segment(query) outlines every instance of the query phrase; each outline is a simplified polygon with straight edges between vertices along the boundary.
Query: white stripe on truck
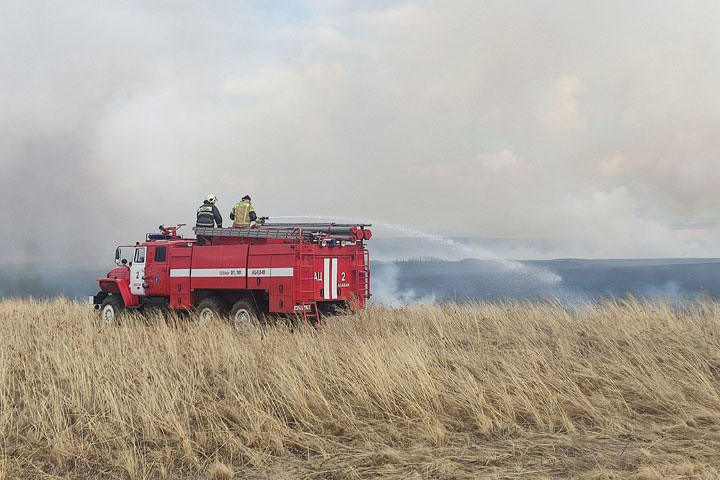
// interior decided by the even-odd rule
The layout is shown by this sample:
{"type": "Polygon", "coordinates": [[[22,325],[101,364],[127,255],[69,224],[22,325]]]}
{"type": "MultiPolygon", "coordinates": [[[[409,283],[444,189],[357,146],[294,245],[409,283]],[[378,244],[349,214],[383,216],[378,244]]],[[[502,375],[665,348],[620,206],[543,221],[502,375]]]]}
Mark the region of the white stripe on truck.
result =
{"type": "Polygon", "coordinates": [[[271,276],[274,277],[291,277],[294,275],[294,271],[293,267],[278,267],[274,268],[271,268],[271,276]]]}
{"type": "Polygon", "coordinates": [[[323,299],[330,299],[330,258],[324,258],[323,293],[323,299]]]}
{"type": "Polygon", "coordinates": [[[170,277],[214,278],[239,277],[243,277],[246,275],[249,277],[291,277],[295,274],[293,267],[270,268],[253,268],[249,269],[241,268],[229,268],[203,269],[170,269],[170,277]]]}
{"type": "Polygon", "coordinates": [[[338,287],[338,267],[337,269],[338,262],[338,258],[332,258],[332,267],[331,280],[332,284],[331,291],[331,299],[337,299],[338,287]]]}

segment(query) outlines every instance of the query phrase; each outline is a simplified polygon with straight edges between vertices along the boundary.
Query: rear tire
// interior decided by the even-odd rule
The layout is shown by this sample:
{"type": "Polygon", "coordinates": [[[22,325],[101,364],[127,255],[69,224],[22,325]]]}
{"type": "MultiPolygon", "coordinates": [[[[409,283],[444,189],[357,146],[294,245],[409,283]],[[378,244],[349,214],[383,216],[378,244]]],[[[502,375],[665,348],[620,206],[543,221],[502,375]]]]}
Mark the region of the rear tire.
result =
{"type": "Polygon", "coordinates": [[[199,323],[204,325],[218,319],[226,314],[226,309],[224,304],[219,300],[215,298],[207,298],[199,302],[195,310],[199,323]]]}
{"type": "Polygon", "coordinates": [[[259,328],[260,326],[259,317],[254,304],[250,299],[240,299],[234,304],[230,313],[230,325],[237,331],[244,331],[250,328],[259,328]]]}
{"type": "Polygon", "coordinates": [[[118,296],[114,295],[110,295],[103,300],[100,310],[103,321],[107,323],[116,323],[119,319],[125,309],[123,300],[118,296]]]}

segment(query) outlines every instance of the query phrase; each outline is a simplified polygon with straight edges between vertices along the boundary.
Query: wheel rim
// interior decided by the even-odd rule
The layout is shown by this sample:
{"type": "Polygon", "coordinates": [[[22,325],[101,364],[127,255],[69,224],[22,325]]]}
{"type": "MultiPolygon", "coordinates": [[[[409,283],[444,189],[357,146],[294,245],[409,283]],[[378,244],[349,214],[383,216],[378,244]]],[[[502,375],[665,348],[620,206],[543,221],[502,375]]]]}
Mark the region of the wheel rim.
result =
{"type": "Polygon", "coordinates": [[[245,328],[251,324],[252,318],[250,312],[246,309],[238,309],[233,318],[233,327],[237,330],[241,330],[245,328]]]}
{"type": "Polygon", "coordinates": [[[205,324],[210,322],[216,318],[216,314],[215,313],[211,308],[207,307],[200,310],[199,315],[200,323],[201,323],[205,324]]]}
{"type": "Polygon", "coordinates": [[[103,308],[102,313],[102,317],[105,322],[111,322],[115,321],[116,316],[114,307],[111,305],[107,305],[103,308]]]}

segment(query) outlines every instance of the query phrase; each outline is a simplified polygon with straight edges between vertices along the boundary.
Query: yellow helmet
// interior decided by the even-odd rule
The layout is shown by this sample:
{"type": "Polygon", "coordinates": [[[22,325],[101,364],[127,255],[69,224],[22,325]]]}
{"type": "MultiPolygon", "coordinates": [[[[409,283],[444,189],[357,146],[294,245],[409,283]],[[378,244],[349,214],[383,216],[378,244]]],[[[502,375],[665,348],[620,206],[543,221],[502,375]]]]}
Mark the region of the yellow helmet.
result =
{"type": "Polygon", "coordinates": [[[206,201],[207,201],[212,204],[215,204],[217,200],[217,197],[214,195],[210,194],[206,196],[206,201]]]}

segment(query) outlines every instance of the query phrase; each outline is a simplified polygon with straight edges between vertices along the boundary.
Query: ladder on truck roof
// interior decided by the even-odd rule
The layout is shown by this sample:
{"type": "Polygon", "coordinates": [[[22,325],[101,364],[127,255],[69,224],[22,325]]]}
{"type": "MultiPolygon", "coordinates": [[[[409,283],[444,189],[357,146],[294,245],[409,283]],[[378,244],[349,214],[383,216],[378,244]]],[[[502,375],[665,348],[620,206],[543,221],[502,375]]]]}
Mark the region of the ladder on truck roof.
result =
{"type": "Polygon", "coordinates": [[[300,241],[311,241],[315,239],[336,238],[340,240],[347,240],[359,230],[363,230],[371,224],[308,223],[300,223],[294,224],[286,223],[266,224],[259,226],[235,228],[193,227],[196,236],[219,237],[254,238],[264,239],[268,238],[277,239],[292,239],[300,241]]]}
{"type": "Polygon", "coordinates": [[[195,227],[193,230],[197,236],[220,237],[257,238],[294,239],[299,239],[303,237],[309,237],[310,232],[304,232],[300,229],[296,228],[253,228],[249,227],[237,228],[224,228],[202,227],[195,227]]]}

